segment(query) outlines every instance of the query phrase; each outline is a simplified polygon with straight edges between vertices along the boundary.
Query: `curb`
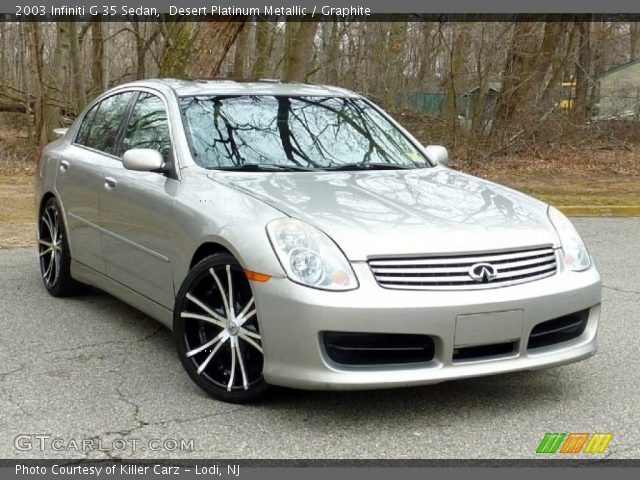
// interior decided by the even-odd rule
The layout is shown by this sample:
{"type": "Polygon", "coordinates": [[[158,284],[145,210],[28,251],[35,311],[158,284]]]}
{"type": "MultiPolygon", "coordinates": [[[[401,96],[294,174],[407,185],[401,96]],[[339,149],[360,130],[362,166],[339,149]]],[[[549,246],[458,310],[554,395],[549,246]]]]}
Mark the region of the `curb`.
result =
{"type": "Polygon", "coordinates": [[[605,206],[588,205],[584,206],[555,206],[568,216],[640,216],[640,205],[627,205],[605,206]]]}

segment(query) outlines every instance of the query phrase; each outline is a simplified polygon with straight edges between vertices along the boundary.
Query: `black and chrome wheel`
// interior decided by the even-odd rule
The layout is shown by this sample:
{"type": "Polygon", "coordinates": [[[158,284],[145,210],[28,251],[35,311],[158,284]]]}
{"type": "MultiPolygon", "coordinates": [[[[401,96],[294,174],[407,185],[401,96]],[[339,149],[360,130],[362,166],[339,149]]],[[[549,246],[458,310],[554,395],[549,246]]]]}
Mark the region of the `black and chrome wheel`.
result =
{"type": "Polygon", "coordinates": [[[71,277],[70,270],[70,263],[71,259],[62,217],[56,198],[50,197],[42,208],[38,224],[38,248],[40,269],[45,287],[52,296],[64,297],[74,293],[78,285],[71,277]]]}
{"type": "Polygon", "coordinates": [[[217,254],[201,260],[188,274],[177,297],[174,312],[174,335],[179,356],[183,365],[194,382],[211,395],[226,402],[243,403],[257,400],[264,395],[268,387],[263,377],[263,358],[262,339],[252,291],[243,269],[231,254],[217,254]]]}

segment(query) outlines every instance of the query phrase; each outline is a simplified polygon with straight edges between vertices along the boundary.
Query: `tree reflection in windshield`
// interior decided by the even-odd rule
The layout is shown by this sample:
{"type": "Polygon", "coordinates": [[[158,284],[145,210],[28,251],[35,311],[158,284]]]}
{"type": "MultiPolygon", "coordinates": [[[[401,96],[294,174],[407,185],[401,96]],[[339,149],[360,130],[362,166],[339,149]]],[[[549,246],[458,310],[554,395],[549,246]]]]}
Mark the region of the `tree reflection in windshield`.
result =
{"type": "Polygon", "coordinates": [[[428,161],[413,143],[372,106],[362,99],[335,97],[299,97],[256,95],[181,97],[181,108],[187,136],[195,162],[206,168],[232,167],[250,164],[277,165],[316,168],[329,168],[349,164],[375,163],[411,167],[425,167],[428,161]]]}

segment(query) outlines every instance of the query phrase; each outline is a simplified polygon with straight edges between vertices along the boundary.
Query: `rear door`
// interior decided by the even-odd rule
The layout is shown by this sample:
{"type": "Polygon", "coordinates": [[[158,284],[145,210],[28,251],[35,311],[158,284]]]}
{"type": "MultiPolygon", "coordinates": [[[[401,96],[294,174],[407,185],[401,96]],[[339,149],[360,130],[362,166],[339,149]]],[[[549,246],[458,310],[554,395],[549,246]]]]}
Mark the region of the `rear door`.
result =
{"type": "MultiPolygon", "coordinates": [[[[100,190],[100,224],[103,228],[102,235],[102,245],[107,275],[114,280],[136,291],[146,297],[168,308],[172,308],[175,299],[170,259],[175,257],[174,222],[172,217],[175,193],[179,181],[161,173],[132,171],[125,169],[120,156],[107,160],[103,173],[103,186],[100,190]]],[[[152,93],[140,92],[131,112],[127,125],[123,128],[121,153],[132,148],[151,148],[159,151],[168,163],[172,160],[172,146],[165,104],[160,97],[152,93]]]]}
{"type": "Polygon", "coordinates": [[[133,91],[111,95],[95,105],[85,116],[73,142],[64,152],[59,160],[56,178],[56,189],[66,214],[66,220],[69,231],[69,240],[72,258],[76,261],[104,274],[105,265],[101,255],[101,241],[99,229],[99,194],[103,181],[103,171],[106,160],[115,155],[123,117],[133,96],[133,91]]]}

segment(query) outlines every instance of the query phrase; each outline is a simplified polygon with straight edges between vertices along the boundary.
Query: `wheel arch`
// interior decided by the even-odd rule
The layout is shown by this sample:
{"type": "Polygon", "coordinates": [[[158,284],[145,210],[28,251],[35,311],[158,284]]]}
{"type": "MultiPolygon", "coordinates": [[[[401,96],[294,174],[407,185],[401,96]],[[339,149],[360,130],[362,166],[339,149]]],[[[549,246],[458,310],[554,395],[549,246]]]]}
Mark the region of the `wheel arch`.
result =
{"type": "Polygon", "coordinates": [[[232,255],[239,261],[240,261],[237,257],[237,255],[225,246],[219,243],[212,241],[206,241],[199,246],[194,253],[191,258],[189,266],[190,271],[198,262],[207,257],[219,253],[227,253],[232,255]]]}
{"type": "Polygon", "coordinates": [[[56,196],[52,191],[46,191],[42,196],[40,200],[40,202],[38,206],[38,210],[37,214],[39,219],[43,211],[44,206],[50,198],[55,198],[59,201],[56,196]]]}

